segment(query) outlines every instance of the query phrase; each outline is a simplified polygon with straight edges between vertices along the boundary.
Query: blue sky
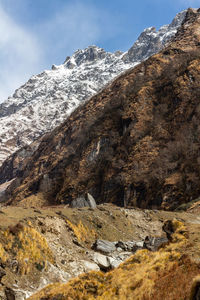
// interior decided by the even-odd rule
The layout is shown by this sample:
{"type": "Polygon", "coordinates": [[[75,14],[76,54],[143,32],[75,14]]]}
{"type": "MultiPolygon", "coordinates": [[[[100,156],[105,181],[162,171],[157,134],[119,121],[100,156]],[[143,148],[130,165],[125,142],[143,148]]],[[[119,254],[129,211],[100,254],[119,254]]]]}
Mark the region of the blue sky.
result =
{"type": "Polygon", "coordinates": [[[138,1],[130,0],[0,0],[0,101],[5,100],[17,88],[33,75],[50,68],[52,64],[60,64],[65,60],[66,56],[70,55],[77,49],[81,49],[94,44],[104,48],[105,50],[110,51],[120,50],[125,51],[134,43],[141,31],[147,27],[154,26],[158,29],[162,25],[170,23],[174,16],[180,11],[189,7],[199,7],[200,0],[142,0],[138,1]]]}

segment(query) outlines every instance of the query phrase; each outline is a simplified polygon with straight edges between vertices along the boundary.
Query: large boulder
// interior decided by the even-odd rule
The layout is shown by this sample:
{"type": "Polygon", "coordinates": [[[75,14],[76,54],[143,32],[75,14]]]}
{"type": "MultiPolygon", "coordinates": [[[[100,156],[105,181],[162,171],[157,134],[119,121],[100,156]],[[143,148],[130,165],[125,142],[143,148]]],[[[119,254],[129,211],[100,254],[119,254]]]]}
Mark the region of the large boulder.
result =
{"type": "Polygon", "coordinates": [[[87,200],[86,202],[85,197],[81,196],[75,199],[71,202],[71,207],[74,208],[78,208],[87,207],[88,205],[87,200]]]}
{"type": "Polygon", "coordinates": [[[111,267],[110,261],[108,257],[102,254],[98,253],[94,253],[94,258],[93,258],[95,263],[98,265],[101,270],[106,271],[112,268],[111,267]]]}
{"type": "Polygon", "coordinates": [[[88,206],[94,209],[96,208],[96,202],[92,195],[88,193],[87,194],[87,203],[90,205],[88,206]]]}
{"type": "Polygon", "coordinates": [[[82,195],[79,197],[75,199],[71,202],[71,207],[74,208],[78,208],[89,207],[93,209],[97,208],[96,207],[96,202],[92,195],[88,193],[84,195],[82,195]]]}
{"type": "Polygon", "coordinates": [[[88,271],[99,271],[100,269],[97,263],[93,263],[89,261],[82,261],[85,268],[86,273],[88,271]]]}
{"type": "Polygon", "coordinates": [[[116,242],[109,242],[111,241],[97,239],[93,245],[92,244],[92,249],[96,251],[97,251],[108,254],[109,253],[110,253],[116,250],[116,242]]]}

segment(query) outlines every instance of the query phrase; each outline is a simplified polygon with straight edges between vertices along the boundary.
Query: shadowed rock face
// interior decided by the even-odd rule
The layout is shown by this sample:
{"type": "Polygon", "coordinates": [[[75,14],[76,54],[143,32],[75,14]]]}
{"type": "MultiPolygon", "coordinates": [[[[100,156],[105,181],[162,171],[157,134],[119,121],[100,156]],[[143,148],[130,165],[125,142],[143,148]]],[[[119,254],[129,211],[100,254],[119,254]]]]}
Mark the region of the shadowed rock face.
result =
{"type": "Polygon", "coordinates": [[[85,193],[90,193],[98,203],[111,202],[121,206],[158,207],[175,208],[181,203],[189,201],[198,197],[200,192],[199,180],[200,176],[199,164],[200,160],[199,150],[200,134],[200,31],[200,11],[189,9],[185,21],[173,42],[161,52],[124,74],[84,105],[80,107],[59,127],[43,139],[38,149],[21,172],[21,176],[17,183],[12,184],[7,196],[12,204],[28,205],[30,196],[39,194],[50,203],[68,203],[85,193]]]}
{"type": "Polygon", "coordinates": [[[21,170],[23,169],[26,164],[27,159],[32,155],[37,148],[40,143],[40,139],[37,139],[36,141],[29,145],[24,146],[24,147],[17,151],[12,155],[7,158],[0,167],[0,185],[6,182],[11,180],[16,177],[21,175],[20,174],[21,170]]]}

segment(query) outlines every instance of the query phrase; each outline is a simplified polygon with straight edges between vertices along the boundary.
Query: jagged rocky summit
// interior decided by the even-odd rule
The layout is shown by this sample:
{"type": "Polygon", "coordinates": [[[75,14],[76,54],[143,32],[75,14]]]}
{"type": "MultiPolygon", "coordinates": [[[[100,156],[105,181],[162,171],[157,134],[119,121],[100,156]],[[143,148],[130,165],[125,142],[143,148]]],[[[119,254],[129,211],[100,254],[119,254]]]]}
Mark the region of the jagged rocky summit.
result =
{"type": "Polygon", "coordinates": [[[67,57],[64,63],[58,66],[53,65],[52,70],[48,70],[32,77],[25,84],[15,91],[14,95],[0,105],[0,164],[11,154],[22,147],[31,143],[44,134],[50,131],[65,120],[75,108],[83,101],[89,98],[100,90],[110,81],[124,71],[134,66],[162,49],[171,38],[175,35],[183,20],[186,12],[184,11],[177,15],[170,25],[163,26],[158,31],[153,27],[146,29],[139,37],[132,47],[125,53],[118,51],[114,53],[107,52],[99,47],[91,46],[83,50],[77,50],[71,57],[67,57]]]}

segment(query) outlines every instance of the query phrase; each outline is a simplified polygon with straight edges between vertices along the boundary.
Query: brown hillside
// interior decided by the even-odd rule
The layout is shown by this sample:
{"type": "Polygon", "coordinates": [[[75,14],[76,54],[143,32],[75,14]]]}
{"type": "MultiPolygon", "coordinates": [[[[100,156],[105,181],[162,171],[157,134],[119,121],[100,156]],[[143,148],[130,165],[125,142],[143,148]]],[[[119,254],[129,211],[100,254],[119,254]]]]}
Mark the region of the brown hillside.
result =
{"type": "Polygon", "coordinates": [[[28,161],[27,166],[21,169],[20,176],[11,186],[6,196],[12,204],[28,205],[34,199],[38,205],[46,203],[69,203],[76,197],[88,192],[94,196],[98,203],[111,202],[121,206],[160,207],[174,209],[182,203],[191,201],[200,195],[200,155],[199,150],[200,136],[200,11],[189,9],[184,22],[173,42],[161,52],[122,75],[100,93],[79,108],[59,127],[43,139],[38,149],[28,161]]]}

